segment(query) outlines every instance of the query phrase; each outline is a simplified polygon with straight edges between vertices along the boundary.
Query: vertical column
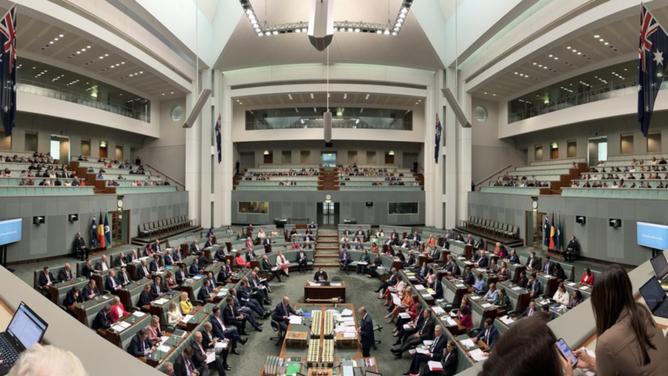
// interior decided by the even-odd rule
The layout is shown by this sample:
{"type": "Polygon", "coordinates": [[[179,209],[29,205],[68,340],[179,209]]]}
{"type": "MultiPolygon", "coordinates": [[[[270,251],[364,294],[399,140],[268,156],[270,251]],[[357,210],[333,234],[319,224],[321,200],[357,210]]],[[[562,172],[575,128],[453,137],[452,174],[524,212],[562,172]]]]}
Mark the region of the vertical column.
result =
{"type": "MultiPolygon", "coordinates": [[[[214,101],[210,96],[201,112],[200,119],[200,145],[199,154],[201,170],[199,176],[201,193],[199,198],[200,216],[200,224],[205,228],[211,227],[211,204],[212,196],[211,192],[212,168],[211,160],[212,150],[212,140],[213,128],[215,120],[212,115],[212,109],[214,101]]],[[[211,69],[201,70],[200,78],[201,76],[202,89],[211,88],[211,75],[213,74],[211,69]]]]}
{"type": "MultiPolygon", "coordinates": [[[[201,173],[200,155],[199,150],[201,146],[200,133],[200,121],[196,121],[192,127],[185,130],[185,184],[188,195],[188,214],[190,219],[201,221],[200,202],[201,185],[199,177],[201,173]]],[[[196,94],[190,93],[186,95],[186,115],[192,110],[193,101],[196,94]]]]}
{"type": "Polygon", "coordinates": [[[215,100],[218,106],[215,115],[221,114],[221,141],[222,161],[219,165],[215,160],[214,193],[214,226],[223,226],[230,225],[232,220],[232,211],[237,209],[233,207],[232,198],[234,165],[233,154],[232,131],[232,121],[233,117],[232,108],[232,95],[230,86],[226,84],[224,75],[216,71],[214,78],[214,82],[215,100]]]}
{"type": "Polygon", "coordinates": [[[441,111],[443,104],[443,100],[441,90],[443,86],[443,71],[435,71],[432,83],[427,89],[427,97],[425,103],[425,123],[424,160],[423,164],[424,168],[425,186],[425,225],[442,228],[444,224],[442,212],[444,191],[443,186],[443,166],[446,161],[443,154],[445,152],[443,146],[439,150],[439,160],[436,164],[435,157],[435,127],[437,113],[442,125],[440,144],[443,145],[443,138],[447,138],[447,122],[443,119],[441,111]]]}
{"type": "MultiPolygon", "coordinates": [[[[457,195],[457,221],[467,220],[468,215],[468,194],[471,190],[472,178],[472,132],[471,128],[464,128],[458,123],[457,132],[458,157],[457,160],[457,180],[458,184],[457,195]]],[[[471,119],[471,96],[464,91],[464,84],[462,75],[457,74],[457,91],[455,91],[459,102],[466,116],[471,119]]]]}
{"type": "MultiPolygon", "coordinates": [[[[445,171],[445,204],[446,208],[445,213],[445,228],[454,228],[457,223],[457,204],[458,196],[457,192],[458,184],[458,169],[459,149],[457,141],[458,130],[461,126],[457,121],[455,114],[452,108],[449,104],[445,103],[446,108],[445,115],[444,133],[446,138],[445,154],[444,158],[446,162],[445,171]]],[[[447,68],[445,72],[445,86],[449,88],[455,92],[455,69],[447,68]]]]}

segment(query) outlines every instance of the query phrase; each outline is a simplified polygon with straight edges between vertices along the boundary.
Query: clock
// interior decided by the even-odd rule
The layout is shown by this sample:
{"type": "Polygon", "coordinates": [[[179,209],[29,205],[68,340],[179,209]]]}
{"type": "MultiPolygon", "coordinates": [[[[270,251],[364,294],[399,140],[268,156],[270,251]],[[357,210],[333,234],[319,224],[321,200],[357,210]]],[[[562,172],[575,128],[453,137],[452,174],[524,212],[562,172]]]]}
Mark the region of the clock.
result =
{"type": "Polygon", "coordinates": [[[118,201],[117,199],[117,206],[118,208],[122,208],[123,206],[123,202],[120,198],[118,201]]]}
{"type": "Polygon", "coordinates": [[[535,211],[538,207],[538,202],[534,200],[533,202],[532,200],[532,207],[535,211]]]}
{"type": "Polygon", "coordinates": [[[327,194],[325,198],[327,202],[328,201],[331,201],[331,195],[327,194]]]}

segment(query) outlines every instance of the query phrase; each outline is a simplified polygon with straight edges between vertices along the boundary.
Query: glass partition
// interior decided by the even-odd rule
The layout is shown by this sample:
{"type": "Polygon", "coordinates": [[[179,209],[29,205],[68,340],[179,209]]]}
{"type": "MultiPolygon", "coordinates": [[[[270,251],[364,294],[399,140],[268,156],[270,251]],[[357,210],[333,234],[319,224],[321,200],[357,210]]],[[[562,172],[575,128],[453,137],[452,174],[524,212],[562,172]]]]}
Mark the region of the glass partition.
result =
{"type": "Polygon", "coordinates": [[[91,78],[56,67],[24,58],[19,58],[17,68],[17,91],[58,99],[83,105],[114,113],[146,122],[150,122],[150,100],[91,78]]]}
{"type": "MultiPolygon", "coordinates": [[[[357,128],[399,130],[412,130],[413,111],[403,109],[379,109],[355,107],[340,107],[331,109],[332,113],[332,128],[357,128]]],[[[310,107],[306,108],[287,108],[250,110],[245,112],[246,130],[284,129],[295,128],[323,128],[322,114],[327,110],[323,107],[310,107]]]]}

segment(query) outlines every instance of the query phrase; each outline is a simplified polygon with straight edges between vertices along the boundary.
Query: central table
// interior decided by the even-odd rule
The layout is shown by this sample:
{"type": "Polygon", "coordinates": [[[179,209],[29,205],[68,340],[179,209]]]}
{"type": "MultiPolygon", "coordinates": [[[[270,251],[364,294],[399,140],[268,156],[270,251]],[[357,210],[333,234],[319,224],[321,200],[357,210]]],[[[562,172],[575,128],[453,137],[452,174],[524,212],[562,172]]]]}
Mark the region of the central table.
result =
{"type": "Polygon", "coordinates": [[[323,303],[330,302],[336,299],[337,302],[344,303],[346,300],[346,286],[345,282],[330,282],[329,284],[325,284],[309,281],[304,283],[304,301],[307,303],[323,303]]]}

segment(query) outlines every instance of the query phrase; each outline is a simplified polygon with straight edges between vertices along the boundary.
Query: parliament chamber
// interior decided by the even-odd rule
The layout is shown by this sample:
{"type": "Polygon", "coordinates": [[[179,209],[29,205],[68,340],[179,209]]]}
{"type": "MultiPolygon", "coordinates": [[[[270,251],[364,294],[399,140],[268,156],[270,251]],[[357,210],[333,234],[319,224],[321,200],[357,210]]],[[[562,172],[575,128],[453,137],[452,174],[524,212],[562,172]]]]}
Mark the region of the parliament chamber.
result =
{"type": "Polygon", "coordinates": [[[375,376],[668,375],[668,143],[668,97],[664,95],[664,50],[668,44],[668,1],[510,0],[217,0],[45,1],[1,0],[0,104],[0,375],[22,376],[147,375],[375,376]]]}

